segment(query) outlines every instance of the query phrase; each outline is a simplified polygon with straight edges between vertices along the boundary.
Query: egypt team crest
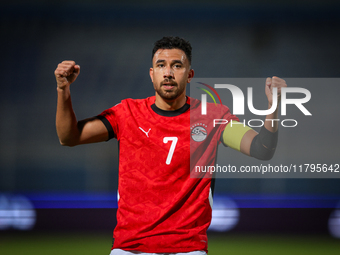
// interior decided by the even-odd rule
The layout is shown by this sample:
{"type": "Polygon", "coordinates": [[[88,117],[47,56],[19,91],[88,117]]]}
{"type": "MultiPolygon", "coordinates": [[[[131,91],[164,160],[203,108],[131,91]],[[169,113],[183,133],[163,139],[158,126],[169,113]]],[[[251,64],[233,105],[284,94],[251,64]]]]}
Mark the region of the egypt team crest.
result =
{"type": "MultiPolygon", "coordinates": [[[[196,126],[191,128],[191,136],[193,140],[197,142],[201,142],[205,140],[207,136],[207,130],[202,126],[196,126]]],[[[205,126],[207,125],[202,124],[205,126]]]]}

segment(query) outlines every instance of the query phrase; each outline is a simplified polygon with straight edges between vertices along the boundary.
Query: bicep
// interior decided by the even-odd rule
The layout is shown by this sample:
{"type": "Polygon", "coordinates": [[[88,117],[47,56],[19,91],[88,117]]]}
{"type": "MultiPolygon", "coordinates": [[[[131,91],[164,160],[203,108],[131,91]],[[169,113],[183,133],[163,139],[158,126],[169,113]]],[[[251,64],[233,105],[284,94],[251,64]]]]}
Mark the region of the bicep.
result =
{"type": "Polygon", "coordinates": [[[249,156],[251,156],[250,151],[251,145],[254,138],[258,134],[255,130],[251,129],[247,131],[242,138],[240,146],[240,151],[245,154],[249,156]]]}
{"type": "Polygon", "coordinates": [[[258,134],[256,131],[249,127],[239,122],[233,120],[233,124],[229,123],[226,127],[223,133],[222,140],[225,145],[231,148],[250,156],[250,149],[253,138],[258,134]]]}
{"type": "Polygon", "coordinates": [[[109,138],[109,134],[107,128],[104,124],[100,119],[96,117],[92,117],[92,118],[85,119],[78,122],[78,129],[80,133],[79,140],[79,144],[95,143],[100,142],[107,141],[109,138]]]}
{"type": "Polygon", "coordinates": [[[227,125],[223,133],[223,142],[224,144],[245,154],[261,160],[269,160],[273,157],[276,147],[277,143],[277,139],[278,133],[269,131],[264,127],[262,127],[259,133],[249,127],[244,125],[239,125],[242,123],[236,122],[236,125],[231,126],[231,122],[227,125]]]}

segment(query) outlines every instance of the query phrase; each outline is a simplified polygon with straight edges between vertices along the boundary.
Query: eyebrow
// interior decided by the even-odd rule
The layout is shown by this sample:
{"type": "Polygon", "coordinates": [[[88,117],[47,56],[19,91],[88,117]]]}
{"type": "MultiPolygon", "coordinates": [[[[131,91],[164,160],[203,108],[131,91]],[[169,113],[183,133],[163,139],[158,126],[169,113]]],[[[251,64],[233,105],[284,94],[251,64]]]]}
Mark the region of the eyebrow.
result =
{"type": "Polygon", "coordinates": [[[182,64],[184,63],[180,60],[175,60],[171,62],[174,63],[178,63],[182,64]]]}
{"type": "Polygon", "coordinates": [[[157,60],[156,63],[156,64],[161,62],[165,62],[165,60],[159,59],[161,60],[157,60]]]}
{"type": "MultiPolygon", "coordinates": [[[[172,64],[177,63],[183,64],[184,63],[180,60],[174,60],[173,59],[172,64]]],[[[160,59],[156,61],[156,65],[158,63],[165,62],[165,60],[161,59],[160,59]]]]}

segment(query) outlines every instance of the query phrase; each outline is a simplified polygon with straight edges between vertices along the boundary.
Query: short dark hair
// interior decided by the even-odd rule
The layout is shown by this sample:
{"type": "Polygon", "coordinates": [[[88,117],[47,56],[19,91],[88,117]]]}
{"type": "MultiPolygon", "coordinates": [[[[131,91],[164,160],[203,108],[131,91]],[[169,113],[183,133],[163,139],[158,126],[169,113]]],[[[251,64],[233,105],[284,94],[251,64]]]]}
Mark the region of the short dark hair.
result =
{"type": "Polygon", "coordinates": [[[160,49],[179,49],[183,51],[186,55],[189,61],[189,64],[191,64],[192,52],[191,54],[192,48],[190,42],[183,39],[184,38],[168,36],[167,37],[163,37],[163,38],[159,40],[154,43],[154,47],[152,53],[152,58],[153,58],[155,53],[160,49]]]}

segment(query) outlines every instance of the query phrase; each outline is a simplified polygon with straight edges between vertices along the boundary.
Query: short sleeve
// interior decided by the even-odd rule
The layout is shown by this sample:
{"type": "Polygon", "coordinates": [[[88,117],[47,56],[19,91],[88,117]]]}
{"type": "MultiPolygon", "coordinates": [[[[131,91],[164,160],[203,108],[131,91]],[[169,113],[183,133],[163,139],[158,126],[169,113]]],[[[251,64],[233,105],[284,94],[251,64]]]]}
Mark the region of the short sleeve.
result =
{"type": "Polygon", "coordinates": [[[101,120],[107,129],[109,134],[109,140],[113,138],[117,138],[119,134],[118,121],[118,113],[120,104],[118,104],[114,106],[108,109],[107,109],[97,116],[97,118],[101,120]]]}

